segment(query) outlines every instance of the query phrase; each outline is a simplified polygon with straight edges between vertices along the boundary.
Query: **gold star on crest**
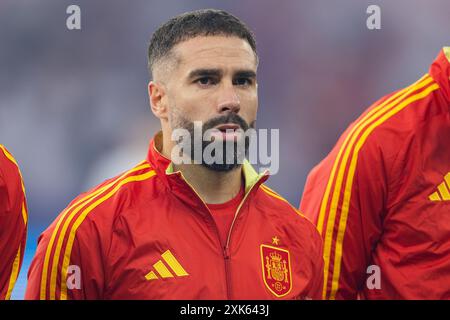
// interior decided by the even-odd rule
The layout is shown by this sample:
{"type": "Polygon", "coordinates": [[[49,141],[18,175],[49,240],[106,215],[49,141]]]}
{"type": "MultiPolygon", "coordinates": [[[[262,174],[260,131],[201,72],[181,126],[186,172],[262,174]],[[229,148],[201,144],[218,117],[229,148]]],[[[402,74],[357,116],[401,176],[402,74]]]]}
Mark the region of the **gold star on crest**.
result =
{"type": "Polygon", "coordinates": [[[280,239],[276,236],[275,235],[272,239],[272,244],[276,245],[280,245],[279,244],[280,239]]]}

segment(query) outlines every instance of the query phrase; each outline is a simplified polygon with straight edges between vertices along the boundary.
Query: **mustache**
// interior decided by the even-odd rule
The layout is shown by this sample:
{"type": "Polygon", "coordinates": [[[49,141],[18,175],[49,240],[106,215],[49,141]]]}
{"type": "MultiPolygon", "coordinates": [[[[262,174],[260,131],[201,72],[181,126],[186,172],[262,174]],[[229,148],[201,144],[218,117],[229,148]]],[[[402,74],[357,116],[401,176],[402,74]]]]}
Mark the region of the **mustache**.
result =
{"type": "Polygon", "coordinates": [[[255,122],[255,121],[249,124],[245,121],[242,117],[235,113],[230,113],[225,115],[216,117],[211,119],[207,121],[203,124],[203,131],[205,131],[213,128],[219,125],[224,124],[234,124],[238,125],[241,129],[245,131],[249,129],[250,128],[254,128],[255,122]]]}

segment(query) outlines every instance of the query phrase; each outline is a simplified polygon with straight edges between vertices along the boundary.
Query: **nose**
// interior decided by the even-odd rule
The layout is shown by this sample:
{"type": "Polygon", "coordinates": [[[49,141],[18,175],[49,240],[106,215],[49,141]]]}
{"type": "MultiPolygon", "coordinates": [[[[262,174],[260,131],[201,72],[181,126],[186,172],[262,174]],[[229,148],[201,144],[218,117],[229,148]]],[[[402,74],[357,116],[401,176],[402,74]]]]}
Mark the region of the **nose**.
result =
{"type": "Polygon", "coordinates": [[[238,113],[240,110],[240,100],[233,86],[233,84],[222,89],[219,98],[217,106],[218,112],[219,113],[224,113],[229,112],[238,113]]]}

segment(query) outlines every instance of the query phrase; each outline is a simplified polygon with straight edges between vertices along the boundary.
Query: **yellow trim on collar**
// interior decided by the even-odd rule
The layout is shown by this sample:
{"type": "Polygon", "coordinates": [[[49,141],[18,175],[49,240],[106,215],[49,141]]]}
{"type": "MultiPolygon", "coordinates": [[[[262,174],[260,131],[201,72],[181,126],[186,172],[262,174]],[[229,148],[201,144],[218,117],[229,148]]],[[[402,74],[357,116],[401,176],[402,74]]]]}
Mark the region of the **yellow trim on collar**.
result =
{"type": "Polygon", "coordinates": [[[249,190],[267,173],[265,172],[258,174],[256,171],[247,159],[245,159],[242,167],[245,183],[245,193],[249,192],[249,190]]]}
{"type": "Polygon", "coordinates": [[[444,47],[443,49],[444,53],[447,58],[447,59],[450,63],[450,47],[444,47]]]}
{"type": "Polygon", "coordinates": [[[166,174],[169,175],[173,173],[174,173],[174,167],[172,162],[170,162],[166,170],[165,171],[166,174]]]}
{"type": "MultiPolygon", "coordinates": [[[[244,176],[245,186],[245,193],[246,193],[267,173],[265,172],[258,174],[256,171],[246,158],[245,159],[242,166],[242,171],[244,176]]],[[[174,167],[172,162],[171,161],[165,172],[168,175],[175,173],[174,171],[174,167]]]]}

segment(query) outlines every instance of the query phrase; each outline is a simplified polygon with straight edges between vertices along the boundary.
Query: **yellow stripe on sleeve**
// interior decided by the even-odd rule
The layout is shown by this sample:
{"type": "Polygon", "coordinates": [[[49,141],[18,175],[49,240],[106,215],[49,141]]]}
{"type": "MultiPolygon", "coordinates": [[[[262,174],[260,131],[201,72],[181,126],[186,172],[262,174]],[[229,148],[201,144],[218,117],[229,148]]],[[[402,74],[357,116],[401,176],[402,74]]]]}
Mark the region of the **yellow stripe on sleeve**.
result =
{"type": "Polygon", "coordinates": [[[426,88],[426,89],[410,97],[403,101],[369,126],[364,132],[361,137],[357,142],[356,146],[352,154],[352,156],[345,185],[344,196],[342,207],[342,212],[340,217],[336,245],[331,292],[330,295],[330,299],[335,299],[338,288],[342,256],[343,241],[346,228],[353,183],[353,179],[355,174],[359,152],[370,134],[379,126],[416,101],[426,98],[431,93],[439,88],[438,84],[434,83],[426,88]]]}
{"type": "MultiPolygon", "coordinates": [[[[153,170],[142,174],[128,177],[120,182],[108,193],[87,207],[82,213],[76,220],[70,231],[66,248],[63,257],[63,262],[61,272],[60,274],[61,278],[61,300],[67,300],[67,285],[65,280],[67,275],[67,270],[70,262],[70,258],[75,237],[77,230],[84,220],[89,213],[98,206],[113,196],[122,186],[131,182],[143,181],[148,179],[156,175],[156,172],[153,170]]],[[[51,281],[50,286],[51,292],[56,290],[56,277],[51,277],[51,281]]],[[[57,251],[61,251],[62,247],[57,247],[57,251]]]]}
{"type": "Polygon", "coordinates": [[[366,130],[368,125],[379,117],[388,112],[403,101],[412,93],[422,89],[434,81],[433,79],[427,74],[414,84],[396,93],[378,106],[374,108],[356,123],[345,139],[339,151],[336,159],[334,163],[322,202],[319,216],[318,225],[319,232],[323,234],[324,223],[326,214],[328,214],[324,239],[324,276],[323,299],[327,299],[328,272],[330,263],[331,251],[336,215],[345,171],[351,151],[361,133],[366,130]],[[327,212],[328,203],[332,185],[336,177],[330,207],[327,212]]]}
{"type": "Polygon", "coordinates": [[[21,247],[22,246],[19,246],[12,268],[12,270],[9,281],[8,289],[6,295],[6,300],[10,300],[12,292],[18,276],[20,267],[21,247]]]}
{"type": "MultiPolygon", "coordinates": [[[[61,226],[61,224],[72,209],[79,210],[90,201],[98,197],[112,187],[119,181],[128,175],[138,171],[150,168],[150,164],[141,162],[134,168],[126,172],[116,179],[102,187],[84,196],[64,210],[57,222],[56,226],[52,233],[49,243],[46,250],[41,278],[40,299],[43,300],[47,299],[46,290],[47,290],[48,272],[48,268],[50,263],[50,259],[53,258],[52,269],[51,274],[56,271],[57,262],[59,261],[59,251],[55,251],[52,257],[51,253],[56,237],[61,226]]],[[[76,212],[70,215],[63,226],[65,231],[76,212]]],[[[62,231],[57,243],[57,248],[62,246],[63,237],[60,237],[64,234],[62,231]]],[[[50,299],[55,299],[55,291],[50,292],[50,299]]],[[[54,278],[56,278],[55,274],[54,278]]]]}

